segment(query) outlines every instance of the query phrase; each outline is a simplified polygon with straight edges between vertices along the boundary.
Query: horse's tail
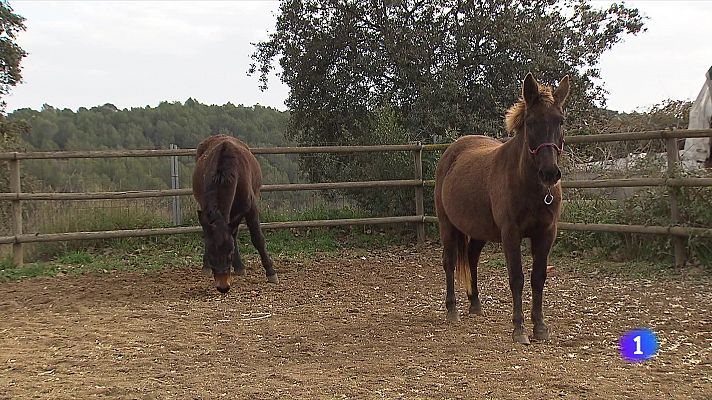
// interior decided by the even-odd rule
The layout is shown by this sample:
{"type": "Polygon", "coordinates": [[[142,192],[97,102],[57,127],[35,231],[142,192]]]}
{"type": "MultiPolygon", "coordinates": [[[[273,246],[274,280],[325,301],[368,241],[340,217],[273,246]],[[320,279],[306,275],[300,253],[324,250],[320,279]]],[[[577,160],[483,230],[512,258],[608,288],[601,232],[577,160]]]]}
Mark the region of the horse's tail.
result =
{"type": "Polygon", "coordinates": [[[469,261],[468,249],[470,238],[463,234],[462,235],[458,235],[457,252],[455,259],[456,265],[456,272],[457,278],[466,289],[468,296],[472,294],[472,284],[471,271],[469,261]]]}

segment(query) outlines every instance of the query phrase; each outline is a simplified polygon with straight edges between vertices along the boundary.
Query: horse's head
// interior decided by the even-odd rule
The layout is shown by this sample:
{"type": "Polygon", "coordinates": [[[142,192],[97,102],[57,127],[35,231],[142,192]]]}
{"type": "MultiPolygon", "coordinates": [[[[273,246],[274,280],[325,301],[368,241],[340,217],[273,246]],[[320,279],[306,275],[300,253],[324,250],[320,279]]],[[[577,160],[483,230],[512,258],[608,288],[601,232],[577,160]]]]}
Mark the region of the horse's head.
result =
{"type": "Polygon", "coordinates": [[[564,147],[564,134],[563,130],[564,116],[564,103],[569,93],[570,84],[568,75],[563,78],[555,90],[537,83],[530,72],[524,80],[522,86],[522,99],[508,111],[507,120],[507,125],[510,130],[524,135],[524,139],[528,149],[528,156],[532,158],[537,169],[540,182],[546,186],[555,185],[561,177],[558,161],[564,147]]]}
{"type": "Polygon", "coordinates": [[[203,269],[211,268],[214,279],[216,289],[223,294],[229,291],[231,282],[231,267],[235,249],[231,230],[227,222],[219,215],[215,218],[209,218],[208,213],[204,213],[199,210],[198,215],[200,223],[203,229],[204,236],[205,251],[203,259],[204,264],[203,269]]]}

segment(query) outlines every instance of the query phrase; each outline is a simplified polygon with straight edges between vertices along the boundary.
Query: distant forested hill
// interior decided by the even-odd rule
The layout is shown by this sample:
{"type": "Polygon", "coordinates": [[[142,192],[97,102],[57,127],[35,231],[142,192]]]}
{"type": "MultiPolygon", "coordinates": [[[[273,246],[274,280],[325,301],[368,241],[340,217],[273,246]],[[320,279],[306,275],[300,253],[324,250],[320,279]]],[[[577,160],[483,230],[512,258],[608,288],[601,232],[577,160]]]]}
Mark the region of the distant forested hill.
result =
{"type": "MultiPolygon", "coordinates": [[[[28,150],[91,150],[114,149],[167,149],[172,142],[182,148],[195,148],[200,141],[211,134],[223,133],[235,136],[245,141],[252,147],[294,145],[284,137],[289,114],[272,108],[257,105],[252,107],[238,106],[229,103],[221,106],[207,105],[189,99],[183,103],[162,102],[158,107],[119,109],[111,104],[73,111],[69,109],[60,110],[46,104],[41,110],[21,109],[8,115],[9,120],[26,120],[31,126],[31,132],[23,137],[24,147],[28,150]]],[[[158,189],[168,187],[170,181],[169,162],[167,158],[124,158],[118,159],[73,160],[41,160],[23,162],[23,171],[37,178],[45,189],[66,191],[158,189]]],[[[300,180],[297,159],[279,155],[260,158],[266,183],[283,183],[300,180]]],[[[188,188],[193,162],[192,157],[181,157],[181,183],[188,188]]]]}

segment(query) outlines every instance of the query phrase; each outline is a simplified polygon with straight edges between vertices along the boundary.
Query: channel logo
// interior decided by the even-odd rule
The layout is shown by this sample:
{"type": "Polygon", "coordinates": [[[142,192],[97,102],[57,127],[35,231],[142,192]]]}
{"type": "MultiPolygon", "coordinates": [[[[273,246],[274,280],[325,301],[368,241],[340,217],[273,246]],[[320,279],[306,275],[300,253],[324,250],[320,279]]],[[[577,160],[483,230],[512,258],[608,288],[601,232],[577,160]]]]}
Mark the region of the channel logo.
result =
{"type": "Polygon", "coordinates": [[[629,362],[639,362],[647,360],[654,356],[657,352],[659,346],[657,338],[655,334],[652,330],[645,328],[641,329],[636,329],[628,332],[623,335],[620,340],[620,352],[623,359],[629,362]]]}

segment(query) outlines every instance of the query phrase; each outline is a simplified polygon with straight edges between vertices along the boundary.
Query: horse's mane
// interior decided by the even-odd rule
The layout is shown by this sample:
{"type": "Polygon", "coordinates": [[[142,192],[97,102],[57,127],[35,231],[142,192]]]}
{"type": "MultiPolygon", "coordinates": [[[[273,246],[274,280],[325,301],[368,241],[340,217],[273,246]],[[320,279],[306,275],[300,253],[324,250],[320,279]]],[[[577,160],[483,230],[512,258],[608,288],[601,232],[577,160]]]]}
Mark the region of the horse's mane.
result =
{"type": "MultiPolygon", "coordinates": [[[[519,100],[507,110],[505,117],[505,124],[507,132],[515,135],[525,123],[526,110],[527,106],[522,94],[519,99],[519,100]]],[[[554,100],[552,88],[546,85],[538,84],[539,94],[538,102],[545,107],[550,107],[554,104],[554,100]]]]}

